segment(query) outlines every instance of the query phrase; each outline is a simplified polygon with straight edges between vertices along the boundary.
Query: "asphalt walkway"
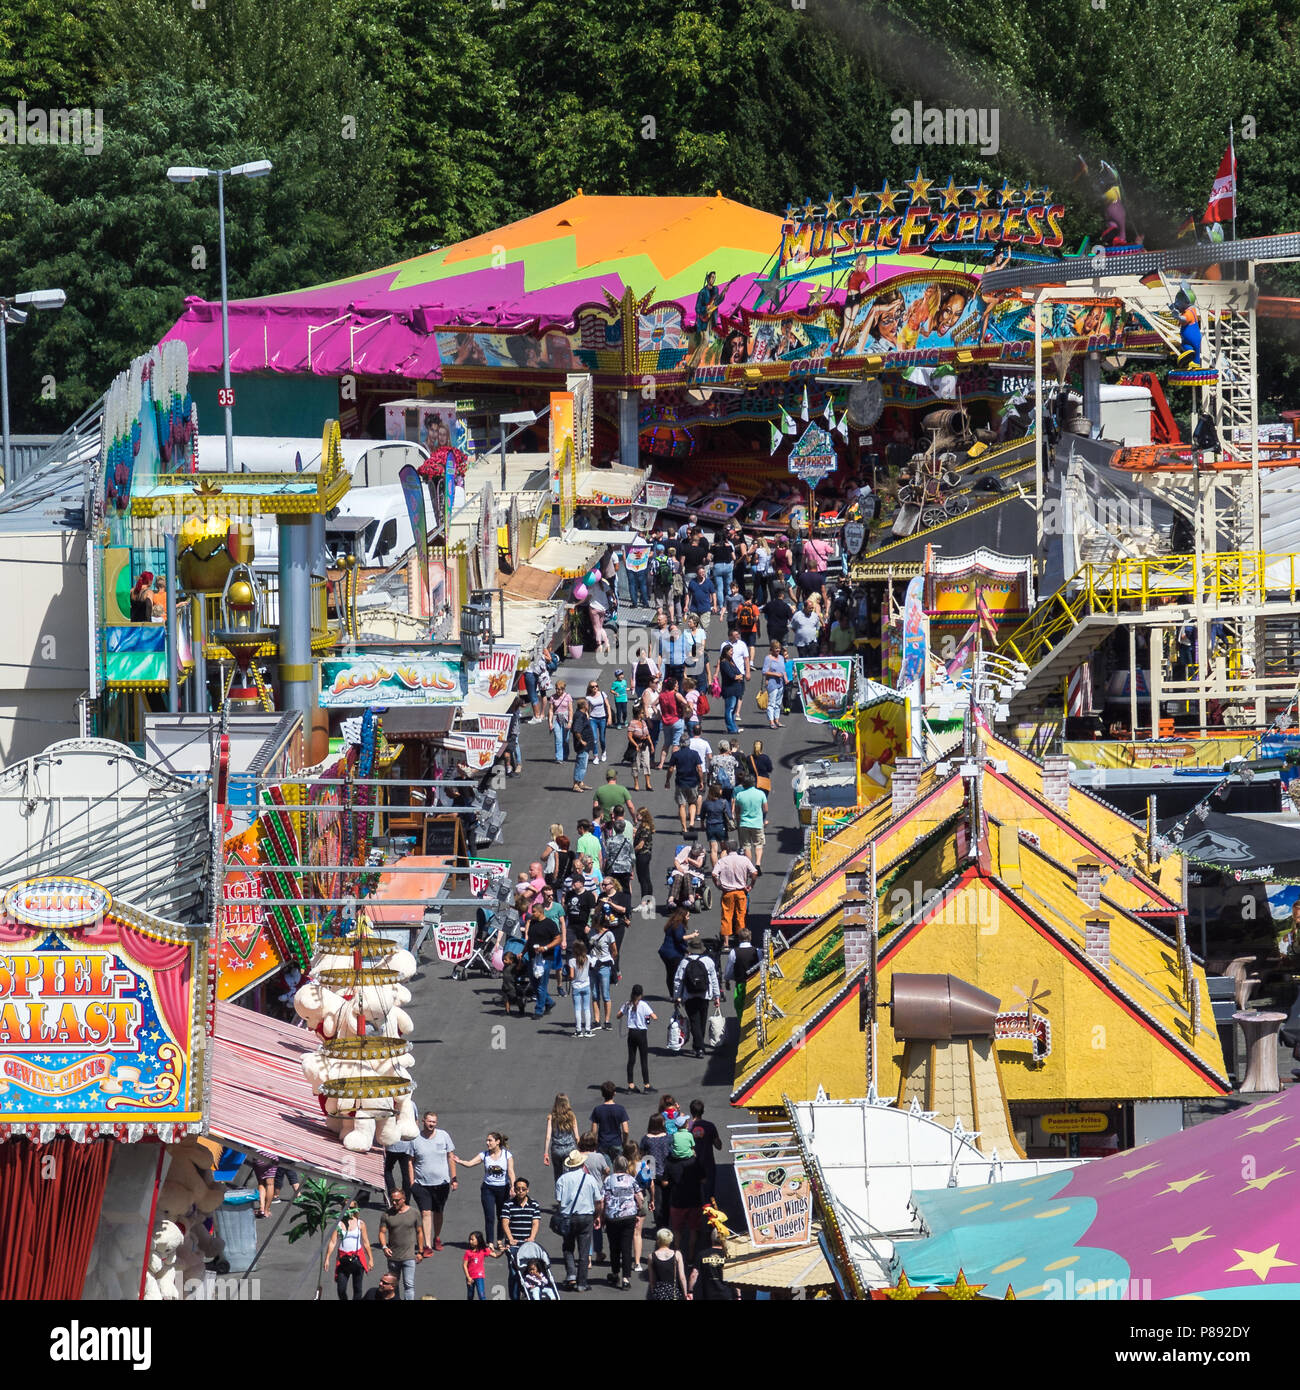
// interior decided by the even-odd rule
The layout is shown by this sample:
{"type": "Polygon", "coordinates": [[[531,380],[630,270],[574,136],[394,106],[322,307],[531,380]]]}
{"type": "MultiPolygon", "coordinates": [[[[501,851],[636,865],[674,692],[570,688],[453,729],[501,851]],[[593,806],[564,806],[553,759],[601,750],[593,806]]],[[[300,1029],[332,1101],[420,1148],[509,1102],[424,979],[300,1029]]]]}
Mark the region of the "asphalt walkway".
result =
{"type": "MultiPolygon", "coordinates": [[[[617,1028],[588,1039],[574,1038],[572,1006],[566,997],[543,1021],[504,1015],[495,980],[453,981],[431,946],[423,953],[421,973],[411,981],[417,1111],[435,1110],[463,1156],[479,1153],[487,1130],[506,1132],[518,1175],[527,1177],[544,1212],[541,1238],[562,1271],[559,1238],[548,1232],[545,1218],[553,1198],[551,1171],[542,1161],[546,1119],[556,1091],[567,1092],[583,1126],[604,1080],[615,1080],[639,1140],[658,1097],[625,1094],[625,1044],[617,1028]]],[[[615,1011],[639,982],[660,1019],[651,1026],[651,1080],[684,1108],[698,1097],[726,1140],[726,1125],[749,1122],[746,1113],[729,1108],[737,1024],[727,1002],[728,1034],[719,1049],[701,1061],[667,1052],[663,970],[657,954],[665,916],[634,913],[623,947],[622,982],[614,991],[615,1011]]],[[[514,873],[538,857],[556,821],[576,840],[575,821],[591,814],[591,796],[572,791],[572,765],[556,766],[548,727],[523,725],[524,776],[508,780],[500,795],[507,812],[503,841],[482,853],[513,860],[514,873]]],[[[750,925],[763,931],[791,858],[803,847],[790,787],[790,771],[797,763],[830,752],[830,740],[798,714],[784,718],[784,728],[770,731],[753,702],[758,677],[750,683],[741,720],[744,750],[759,736],[776,765],[762,877],[751,894],[750,925]]],[[[478,1174],[470,1169],[447,1207],[443,1251],[416,1266],[417,1295],[464,1299],[461,1257],[469,1232],[482,1227],[478,1174]]],[[[287,1244],[284,1222],[255,1271],[263,1298],[310,1297],[315,1285],[315,1262],[307,1243],[287,1244]]],[[[659,895],[680,835],[673,795],[657,773],[649,799],[660,832],[651,869],[659,895]]],[[[591,655],[562,665],[558,673],[576,696],[599,669],[607,691],[614,665],[597,667],[591,655]]],[[[617,1293],[603,1282],[608,1266],[594,1268],[592,1299],[643,1298],[644,1285],[635,1280],[631,1292],[617,1293]]],[[[704,720],[703,732],[715,750],[725,731],[719,699],[704,720]]],[[[487,1262],[489,1296],[505,1297],[505,1258],[487,1262]]],[[[705,937],[718,935],[718,904],[694,919],[705,937]]],[[[617,766],[627,735],[610,730],[610,766],[617,766]]],[[[718,1187],[724,1206],[734,1207],[734,1188],[721,1173],[718,1187]]],[[[606,765],[591,765],[585,779],[592,788],[603,782],[606,765]]],[[[366,1216],[372,1240],[379,1229],[380,1197],[366,1216]]],[[[720,635],[716,618],[710,634],[710,657],[715,659],[720,635]]],[[[620,780],[631,789],[630,769],[619,767],[620,780]]],[[[336,1297],[331,1283],[324,1296],[336,1297]]]]}

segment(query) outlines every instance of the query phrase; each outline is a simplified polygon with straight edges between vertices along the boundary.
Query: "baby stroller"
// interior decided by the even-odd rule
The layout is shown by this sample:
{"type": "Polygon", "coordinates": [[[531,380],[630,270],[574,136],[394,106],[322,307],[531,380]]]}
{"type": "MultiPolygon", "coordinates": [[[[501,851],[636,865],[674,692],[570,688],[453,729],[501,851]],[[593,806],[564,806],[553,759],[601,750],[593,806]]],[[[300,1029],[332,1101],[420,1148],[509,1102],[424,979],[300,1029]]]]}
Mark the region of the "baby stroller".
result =
{"type": "Polygon", "coordinates": [[[682,906],[689,912],[707,911],[712,905],[712,883],[703,870],[678,866],[684,850],[694,849],[692,845],[680,844],[675,852],[674,864],[670,867],[667,877],[667,902],[669,911],[682,906]]]}
{"type": "Polygon", "coordinates": [[[553,1274],[549,1255],[539,1243],[528,1241],[507,1249],[507,1258],[517,1287],[520,1301],[559,1301],[560,1295],[553,1274]],[[528,1283],[528,1269],[536,1261],[541,1279],[540,1283],[528,1283]]]}
{"type": "Polygon", "coordinates": [[[521,1016],[527,1013],[530,1002],[536,999],[537,982],[533,972],[531,955],[522,949],[511,951],[510,947],[517,943],[508,942],[504,955],[504,967],[501,973],[502,997],[510,1012],[517,1011],[521,1016]]]}
{"type": "Polygon", "coordinates": [[[463,961],[456,964],[451,971],[451,979],[464,980],[472,974],[485,977],[497,974],[490,958],[503,921],[501,914],[489,914],[488,910],[480,908],[476,910],[476,930],[471,954],[463,961]]]}

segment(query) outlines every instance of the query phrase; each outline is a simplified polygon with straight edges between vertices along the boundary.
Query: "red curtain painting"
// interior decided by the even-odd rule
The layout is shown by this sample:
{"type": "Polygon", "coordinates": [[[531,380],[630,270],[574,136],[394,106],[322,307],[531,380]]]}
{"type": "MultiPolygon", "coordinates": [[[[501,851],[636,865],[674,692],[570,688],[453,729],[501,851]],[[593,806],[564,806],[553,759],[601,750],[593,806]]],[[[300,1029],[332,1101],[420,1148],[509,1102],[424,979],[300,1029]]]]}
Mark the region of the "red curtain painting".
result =
{"type": "Polygon", "coordinates": [[[75,1299],[80,1298],[97,1229],[111,1158],[113,1140],[79,1143],[64,1137],[42,1146],[20,1138],[0,1143],[0,1303],[26,1299],[75,1299]]]}

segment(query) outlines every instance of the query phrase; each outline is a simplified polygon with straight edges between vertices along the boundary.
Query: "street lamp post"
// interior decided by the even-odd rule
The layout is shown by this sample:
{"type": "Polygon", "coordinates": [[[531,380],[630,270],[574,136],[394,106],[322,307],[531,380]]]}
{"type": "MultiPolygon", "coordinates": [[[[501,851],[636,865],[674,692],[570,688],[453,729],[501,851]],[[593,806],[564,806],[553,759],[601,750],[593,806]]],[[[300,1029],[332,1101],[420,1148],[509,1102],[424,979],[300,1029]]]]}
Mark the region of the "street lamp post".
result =
{"type": "Polygon", "coordinates": [[[174,183],[189,183],[201,178],[215,177],[217,181],[221,299],[223,387],[222,396],[224,416],[226,473],[234,473],[232,399],[228,311],[227,266],[224,203],[224,180],[225,176],[264,177],[272,171],[272,163],[268,160],[258,160],[223,170],[189,166],[172,166],[167,171],[167,178],[174,183]]]}
{"type": "Polygon", "coordinates": [[[27,311],[16,306],[25,305],[38,310],[58,310],[66,304],[66,293],[61,289],[47,289],[27,292],[6,298],[0,297],[0,418],[0,427],[3,437],[1,478],[6,485],[11,481],[11,439],[7,363],[7,327],[11,323],[17,326],[27,321],[27,311]]]}

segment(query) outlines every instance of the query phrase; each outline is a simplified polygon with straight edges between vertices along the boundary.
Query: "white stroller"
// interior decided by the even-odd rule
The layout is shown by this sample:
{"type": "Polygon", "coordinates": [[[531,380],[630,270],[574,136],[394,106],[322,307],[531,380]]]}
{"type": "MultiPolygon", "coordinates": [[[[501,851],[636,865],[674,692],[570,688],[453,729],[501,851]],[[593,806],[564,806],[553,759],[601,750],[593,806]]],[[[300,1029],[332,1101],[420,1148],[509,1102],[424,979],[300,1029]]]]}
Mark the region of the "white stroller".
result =
{"type": "Polygon", "coordinates": [[[560,1297],[551,1267],[551,1260],[545,1249],[537,1242],[529,1241],[508,1249],[507,1255],[520,1290],[519,1297],[521,1301],[559,1301],[560,1297]],[[530,1267],[535,1265],[536,1269],[530,1273],[530,1267]]]}

